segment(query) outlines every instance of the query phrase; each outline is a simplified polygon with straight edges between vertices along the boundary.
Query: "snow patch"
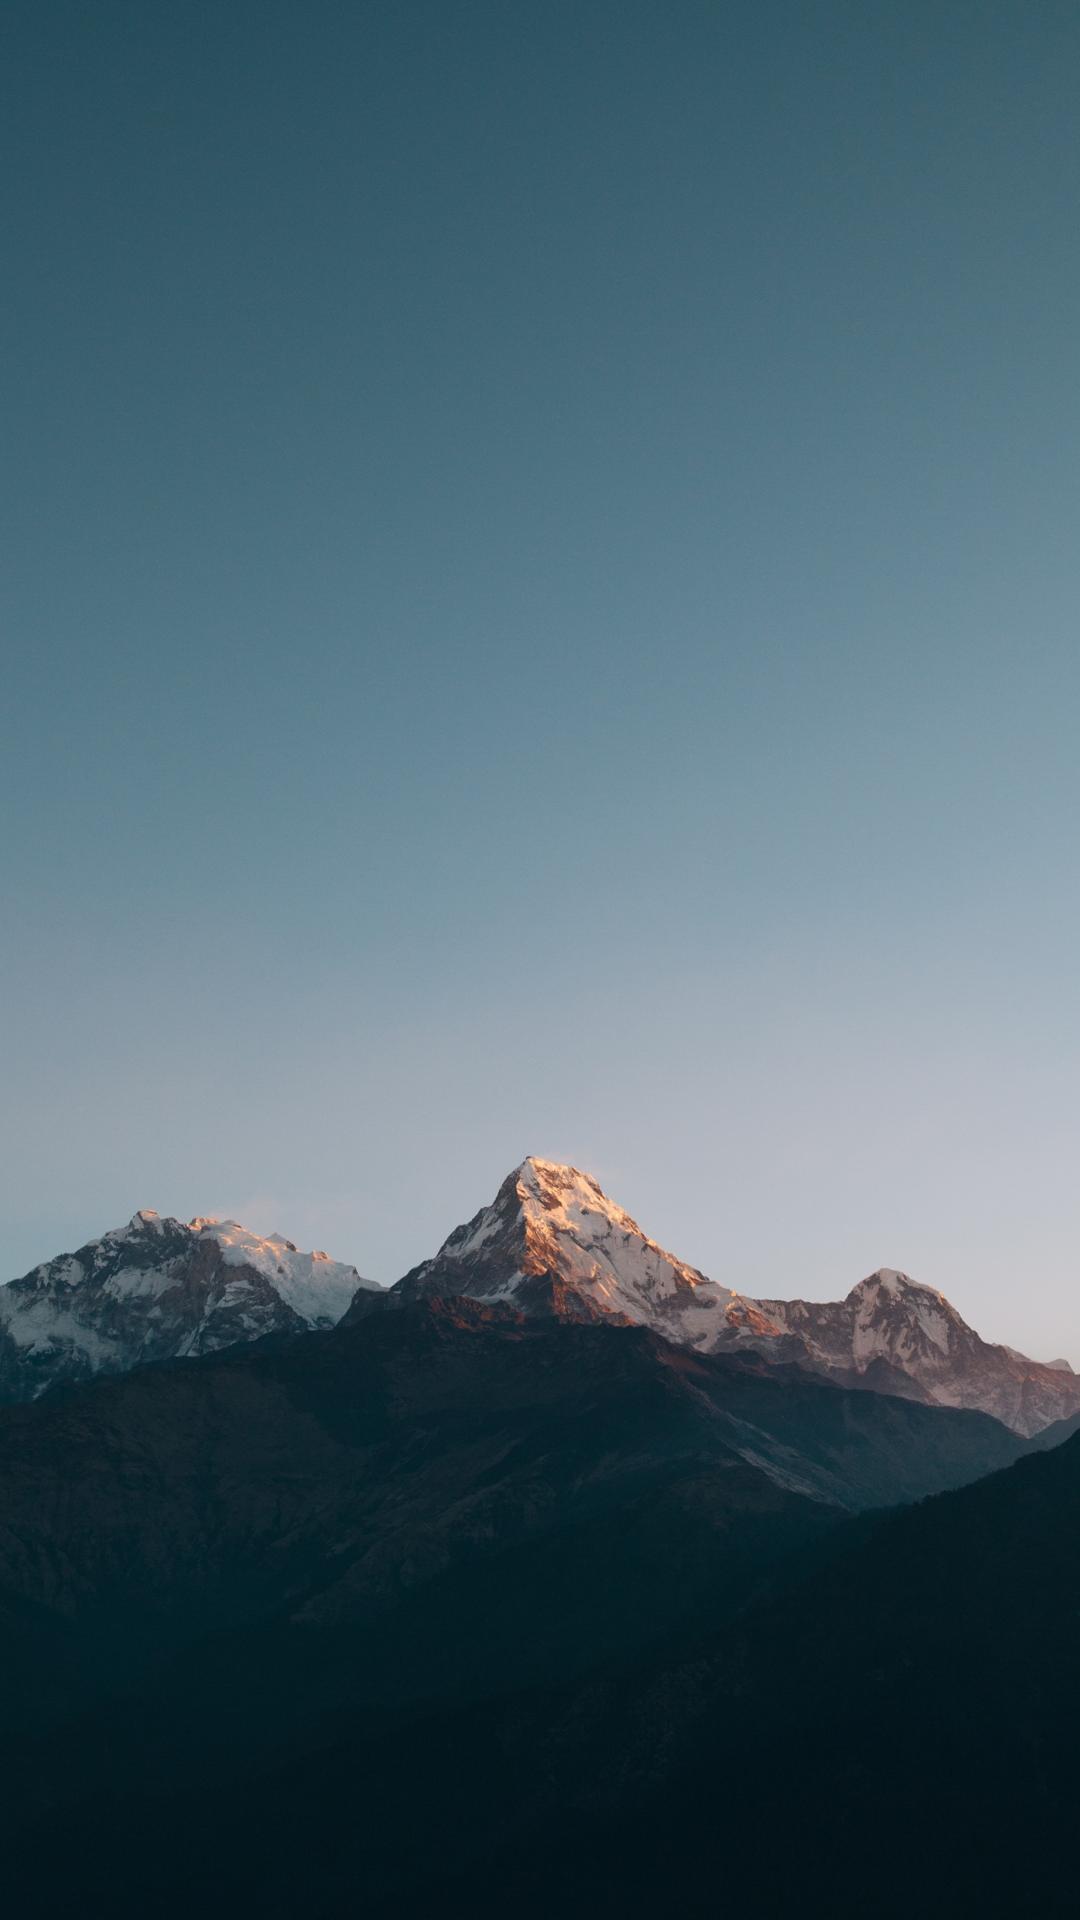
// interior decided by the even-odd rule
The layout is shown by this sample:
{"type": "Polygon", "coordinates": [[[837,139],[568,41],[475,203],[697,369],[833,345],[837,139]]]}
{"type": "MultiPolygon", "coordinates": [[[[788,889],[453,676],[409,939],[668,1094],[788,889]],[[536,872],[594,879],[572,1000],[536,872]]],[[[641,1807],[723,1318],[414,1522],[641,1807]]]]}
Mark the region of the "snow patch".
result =
{"type": "MultiPolygon", "coordinates": [[[[261,1237],[233,1221],[201,1216],[190,1223],[193,1231],[216,1244],[226,1265],[251,1267],[264,1278],[283,1301],[310,1327],[328,1327],[340,1320],[358,1289],[379,1290],[376,1283],[363,1279],[352,1266],[331,1260],[324,1252],[303,1253],[279,1234],[261,1237]]],[[[231,1288],[227,1286],[225,1298],[230,1299],[231,1288]]]]}

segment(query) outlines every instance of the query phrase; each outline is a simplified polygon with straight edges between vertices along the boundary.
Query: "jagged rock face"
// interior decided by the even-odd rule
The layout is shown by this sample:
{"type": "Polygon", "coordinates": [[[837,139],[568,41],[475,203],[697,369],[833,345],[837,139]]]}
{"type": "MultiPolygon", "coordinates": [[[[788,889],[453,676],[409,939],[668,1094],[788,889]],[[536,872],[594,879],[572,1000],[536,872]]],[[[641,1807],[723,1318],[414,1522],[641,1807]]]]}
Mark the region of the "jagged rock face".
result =
{"type": "Polygon", "coordinates": [[[1009,1348],[984,1341],[941,1294],[892,1269],[882,1269],[859,1283],[842,1303],[763,1301],[764,1311],[804,1342],[810,1362],[820,1369],[935,1404],[978,1408],[989,1413],[1028,1436],[1080,1409],[1080,1382],[1066,1362],[1038,1363],[1009,1348]]]}
{"type": "MultiPolygon", "coordinates": [[[[783,1331],[760,1315],[755,1303],[744,1301],[660,1247],[587,1175],[574,1168],[530,1157],[504,1180],[494,1202],[454,1231],[434,1257],[406,1274],[393,1291],[403,1301],[432,1296],[466,1294],[485,1301],[509,1301],[520,1310],[582,1320],[607,1317],[644,1324],[678,1342],[706,1350],[760,1336],[783,1343],[783,1331]]],[[[365,1303],[359,1302],[353,1318],[361,1317],[365,1303]]]]}
{"type": "Polygon", "coordinates": [[[187,1224],[144,1209],[126,1225],[0,1288],[0,1401],[30,1401],[52,1385],[125,1370],[143,1361],[192,1356],[271,1334],[334,1326],[358,1290],[373,1288],[350,1267],[319,1253],[302,1253],[278,1235],[263,1239],[230,1221],[198,1218],[187,1224]]]}
{"type": "MultiPolygon", "coordinates": [[[[751,1349],[770,1361],[797,1363],[840,1382],[930,1403],[983,1410],[1027,1436],[1080,1410],[1080,1380],[1063,1363],[1043,1364],[982,1340],[939,1293],[885,1268],[861,1282],[839,1303],[755,1300],[710,1280],[650,1240],[589,1176],[571,1167],[530,1158],[507,1177],[494,1202],[449,1236],[438,1254],[407,1274],[390,1293],[389,1305],[436,1294],[511,1302],[520,1310],[574,1319],[609,1317],[645,1324],[674,1342],[708,1352],[751,1349]]],[[[356,1320],[370,1304],[361,1296],[351,1311],[356,1320]]]]}

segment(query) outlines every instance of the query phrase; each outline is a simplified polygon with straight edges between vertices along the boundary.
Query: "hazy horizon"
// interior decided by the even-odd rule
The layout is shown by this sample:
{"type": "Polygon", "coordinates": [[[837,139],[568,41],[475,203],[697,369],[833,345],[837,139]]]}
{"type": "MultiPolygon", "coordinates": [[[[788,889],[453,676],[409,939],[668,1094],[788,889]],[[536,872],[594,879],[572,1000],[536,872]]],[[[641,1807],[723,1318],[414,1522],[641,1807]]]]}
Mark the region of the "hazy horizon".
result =
{"type": "Polygon", "coordinates": [[[1080,1365],[1076,821],[1080,813],[1078,588],[1080,13],[1062,4],[745,4],[339,5],[35,7],[15,0],[2,25],[9,296],[0,319],[6,389],[3,743],[3,1279],[152,1207],[183,1216],[226,1212],[392,1282],[484,1203],[525,1152],[582,1165],[664,1246],[745,1293],[836,1298],[881,1264],[940,1289],[985,1337],[1080,1365]]]}

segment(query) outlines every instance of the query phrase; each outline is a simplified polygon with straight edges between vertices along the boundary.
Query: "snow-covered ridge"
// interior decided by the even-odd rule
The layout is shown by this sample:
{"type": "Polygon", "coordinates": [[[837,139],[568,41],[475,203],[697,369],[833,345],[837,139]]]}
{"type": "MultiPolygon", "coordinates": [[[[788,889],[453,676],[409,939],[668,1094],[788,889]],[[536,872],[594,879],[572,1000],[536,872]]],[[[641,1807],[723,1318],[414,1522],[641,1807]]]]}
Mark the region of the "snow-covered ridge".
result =
{"type": "MultiPolygon", "coordinates": [[[[753,1298],[706,1276],[651,1239],[582,1169],[530,1156],[507,1176],[492,1202],[449,1235],[438,1252],[402,1278],[388,1296],[390,1306],[440,1294],[511,1303],[524,1313],[644,1324],[670,1341],[707,1353],[734,1351],[803,1368],[841,1383],[956,1407],[978,1407],[1027,1434],[1080,1411],[1080,1380],[1065,1363],[1042,1364],[982,1340],[941,1293],[894,1268],[880,1268],[831,1303],[753,1298]]],[[[0,1399],[29,1399],[56,1382],[131,1367],[142,1361],[199,1354],[273,1333],[296,1333],[364,1319],[383,1290],[321,1251],[303,1252],[280,1234],[259,1235],[232,1220],[201,1216],[185,1223],[143,1208],[124,1225],[0,1288],[0,1399]]]]}
{"type": "Polygon", "coordinates": [[[516,1188],[526,1226],[526,1271],[543,1272],[551,1260],[566,1277],[589,1281],[598,1299],[609,1311],[634,1313],[645,1300],[657,1308],[682,1293],[692,1300],[701,1288],[712,1305],[731,1299],[730,1289],[716,1288],[705,1276],[651,1240],[625,1211],[607,1197],[593,1178],[577,1169],[530,1157],[516,1171],[516,1188]]]}
{"type": "Polygon", "coordinates": [[[742,1350],[772,1361],[796,1364],[833,1379],[945,1405],[980,1407],[1027,1434],[1080,1409],[1080,1379],[1058,1366],[1043,1365],[981,1340],[941,1294],[894,1268],[882,1268],[857,1283],[842,1300],[829,1303],[751,1298],[702,1274],[652,1240],[591,1176],[574,1167],[530,1156],[507,1177],[492,1203],[448,1236],[438,1253],[405,1276],[393,1291],[403,1300],[444,1292],[513,1303],[527,1312],[628,1320],[648,1325],[668,1339],[707,1352],[742,1350]]]}
{"type": "Polygon", "coordinates": [[[210,1216],[192,1219],[191,1230],[219,1245],[225,1264],[239,1267],[248,1266],[261,1273],[293,1310],[311,1326],[337,1324],[359,1288],[378,1290],[375,1283],[362,1279],[353,1266],[332,1260],[325,1251],[301,1252],[293,1243],[277,1233],[263,1238],[235,1222],[210,1216]]]}
{"type": "Polygon", "coordinates": [[[505,1179],[493,1203],[449,1235],[437,1254],[398,1283],[397,1294],[408,1299],[436,1293],[463,1293],[488,1301],[507,1301],[545,1311],[555,1293],[564,1311],[588,1317],[608,1316],[650,1323],[668,1331],[675,1316],[692,1315],[699,1343],[708,1339],[710,1329],[735,1297],[650,1239],[630,1216],[604,1193],[595,1180],[578,1169],[530,1156],[505,1179]]]}
{"type": "Polygon", "coordinates": [[[306,1253],[280,1235],[261,1236],[230,1220],[201,1216],[187,1223],[143,1208],[126,1224],[0,1288],[0,1399],[30,1400],[55,1383],[125,1370],[143,1361],[187,1357],[268,1335],[336,1326],[357,1292],[383,1291],[322,1251],[306,1253]]]}

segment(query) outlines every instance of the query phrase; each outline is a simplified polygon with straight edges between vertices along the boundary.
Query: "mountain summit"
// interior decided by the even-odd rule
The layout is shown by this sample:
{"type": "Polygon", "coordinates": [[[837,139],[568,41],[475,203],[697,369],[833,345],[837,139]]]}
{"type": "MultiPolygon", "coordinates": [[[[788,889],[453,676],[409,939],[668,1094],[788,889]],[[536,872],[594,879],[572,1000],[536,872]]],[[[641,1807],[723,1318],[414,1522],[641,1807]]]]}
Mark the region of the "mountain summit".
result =
{"type": "Polygon", "coordinates": [[[582,1320],[609,1317],[646,1324],[670,1339],[710,1351],[723,1344],[728,1324],[782,1341],[782,1328],[755,1315],[752,1327],[745,1302],[651,1240],[623,1209],[608,1197],[593,1178],[579,1169],[530,1156],[507,1176],[493,1202],[450,1235],[435,1256],[412,1270],[393,1289],[405,1300],[463,1293],[485,1301],[508,1301],[527,1313],[553,1311],[563,1317],[582,1320]]]}
{"type": "Polygon", "coordinates": [[[407,1273],[389,1293],[321,1253],[304,1253],[277,1234],[264,1239],[231,1221],[199,1217],[185,1224],[144,1209],[118,1229],[0,1288],[0,1400],[30,1400],[54,1383],[125,1370],[141,1362],[200,1354],[271,1333],[301,1333],[433,1297],[465,1296],[534,1316],[641,1324],[675,1344],[708,1354],[735,1350],[771,1363],[792,1363],[841,1385],[885,1392],[930,1404],[982,1410],[1027,1436],[1080,1413],[1080,1380],[1064,1362],[1042,1364],[981,1338],[942,1295],[893,1268],[880,1268],[836,1302],[752,1298],[713,1280],[652,1240],[589,1174],[570,1166],[529,1156],[505,1178],[493,1202],[451,1233],[435,1255],[407,1273]]]}
{"type": "MultiPolygon", "coordinates": [[[[390,1305],[432,1295],[466,1294],[480,1300],[509,1302],[522,1311],[582,1320],[610,1317],[645,1324],[671,1341],[705,1352],[750,1349],[771,1362],[792,1362],[846,1385],[893,1393],[932,1404],[981,1409],[1027,1436],[1080,1411],[1080,1379],[1061,1363],[1043,1364],[981,1338],[940,1293],[886,1267],[859,1282],[842,1301],[829,1303],[751,1298],[710,1279],[658,1245],[584,1171],[531,1156],[506,1177],[494,1201],[449,1235],[437,1254],[406,1274],[391,1292],[390,1305]]],[[[358,1297],[350,1317],[360,1319],[370,1303],[358,1297]]]]}
{"type": "Polygon", "coordinates": [[[948,1406],[981,1408],[1028,1436],[1080,1409],[1080,1382],[1067,1363],[1038,1363],[1008,1347],[985,1342],[942,1294],[893,1269],[882,1268],[858,1283],[841,1303],[762,1301],[763,1310],[804,1343],[809,1361],[817,1368],[875,1388],[948,1406]]]}
{"type": "Polygon", "coordinates": [[[198,1355],[271,1333],[297,1332],[335,1325],[358,1290],[382,1290],[322,1252],[304,1253],[279,1235],[262,1238],[232,1221],[206,1217],[186,1223],[143,1208],[123,1226],[0,1287],[0,1401],[30,1401],[53,1384],[124,1371],[143,1361],[198,1355]]]}

